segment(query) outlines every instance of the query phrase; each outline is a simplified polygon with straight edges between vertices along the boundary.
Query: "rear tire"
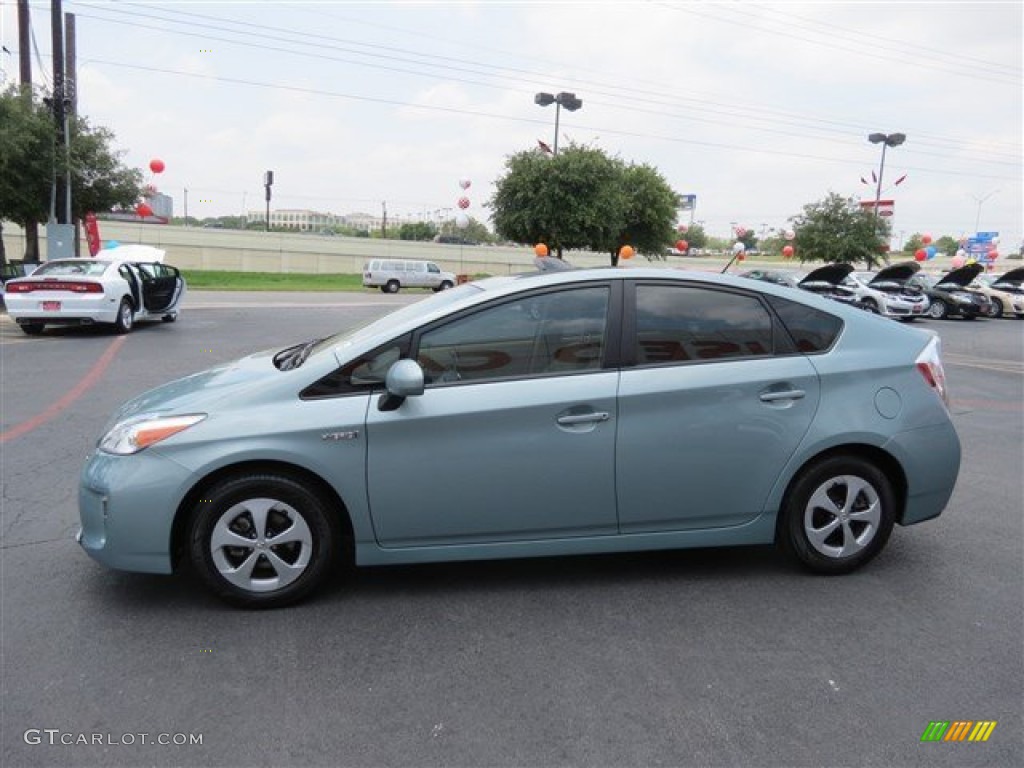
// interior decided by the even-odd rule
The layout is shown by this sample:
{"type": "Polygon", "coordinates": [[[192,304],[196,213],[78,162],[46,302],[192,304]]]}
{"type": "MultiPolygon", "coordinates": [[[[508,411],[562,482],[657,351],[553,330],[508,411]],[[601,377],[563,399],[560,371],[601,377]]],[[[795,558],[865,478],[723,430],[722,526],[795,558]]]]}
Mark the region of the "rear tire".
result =
{"type": "Polygon", "coordinates": [[[989,312],[987,313],[988,317],[998,319],[1002,317],[1004,313],[1004,308],[1002,302],[998,299],[992,299],[989,312]]]}
{"type": "Polygon", "coordinates": [[[22,323],[24,324],[19,324],[22,331],[27,335],[33,336],[42,334],[46,324],[40,323],[22,323]]]}
{"type": "Polygon", "coordinates": [[[262,473],[250,473],[222,481],[206,492],[193,510],[189,538],[190,558],[196,572],[209,589],[220,598],[234,605],[251,608],[271,608],[298,601],[320,585],[336,564],[339,554],[340,535],[329,505],[318,493],[288,476],[262,473]]]}
{"type": "Polygon", "coordinates": [[[163,323],[171,323],[176,322],[178,316],[175,314],[169,314],[165,315],[161,318],[163,323]]]}
{"type": "Polygon", "coordinates": [[[782,506],[776,540],[808,570],[821,574],[834,575],[852,572],[874,558],[886,544],[895,522],[896,501],[892,486],[885,474],[874,463],[853,455],[837,455],[823,460],[805,469],[787,492],[782,506]]]}
{"type": "Polygon", "coordinates": [[[400,287],[400,283],[396,280],[389,280],[384,287],[385,292],[390,293],[398,293],[400,287]]]}
{"type": "Polygon", "coordinates": [[[134,311],[131,303],[128,298],[123,298],[118,311],[114,326],[115,332],[119,334],[126,334],[131,331],[134,323],[134,311]]]}

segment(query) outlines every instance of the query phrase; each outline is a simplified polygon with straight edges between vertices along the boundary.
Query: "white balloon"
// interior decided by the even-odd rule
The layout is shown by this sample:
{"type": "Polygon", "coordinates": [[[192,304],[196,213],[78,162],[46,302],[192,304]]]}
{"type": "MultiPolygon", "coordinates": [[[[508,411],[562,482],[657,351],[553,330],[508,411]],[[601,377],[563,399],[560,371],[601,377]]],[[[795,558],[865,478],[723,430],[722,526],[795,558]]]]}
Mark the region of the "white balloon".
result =
{"type": "Polygon", "coordinates": [[[1000,241],[1000,237],[996,236],[991,239],[991,243],[994,245],[998,245],[1000,241]]]}
{"type": "Polygon", "coordinates": [[[784,234],[784,238],[787,240],[793,240],[795,237],[795,231],[791,229],[787,229],[784,234]]]}
{"type": "Polygon", "coordinates": [[[460,229],[464,229],[468,227],[469,223],[469,216],[463,213],[459,213],[455,219],[455,223],[456,227],[460,229]]]}
{"type": "Polygon", "coordinates": [[[744,243],[740,242],[736,242],[732,247],[732,252],[735,254],[739,254],[745,251],[745,247],[744,243]]]}
{"type": "Polygon", "coordinates": [[[463,177],[459,181],[459,185],[463,190],[468,189],[471,185],[471,179],[463,177]]]}
{"type": "Polygon", "coordinates": [[[965,259],[967,255],[966,251],[962,249],[960,249],[956,251],[955,255],[956,257],[961,259],[965,259]]]}

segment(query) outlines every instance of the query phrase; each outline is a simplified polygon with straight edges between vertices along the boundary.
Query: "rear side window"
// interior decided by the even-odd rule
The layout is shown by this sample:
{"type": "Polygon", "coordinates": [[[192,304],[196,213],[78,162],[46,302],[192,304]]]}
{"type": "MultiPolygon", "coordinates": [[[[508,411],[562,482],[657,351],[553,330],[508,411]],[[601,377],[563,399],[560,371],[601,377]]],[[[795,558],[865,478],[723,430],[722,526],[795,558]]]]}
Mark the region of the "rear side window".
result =
{"type": "Polygon", "coordinates": [[[773,354],[773,323],[770,313],[755,296],[691,286],[667,285],[638,285],[636,289],[636,364],[641,365],[769,356],[773,354]]]}
{"type": "Polygon", "coordinates": [[[765,296],[780,318],[801,353],[810,354],[827,351],[834,343],[843,325],[840,319],[828,313],[806,305],[775,296],[765,296]]]}

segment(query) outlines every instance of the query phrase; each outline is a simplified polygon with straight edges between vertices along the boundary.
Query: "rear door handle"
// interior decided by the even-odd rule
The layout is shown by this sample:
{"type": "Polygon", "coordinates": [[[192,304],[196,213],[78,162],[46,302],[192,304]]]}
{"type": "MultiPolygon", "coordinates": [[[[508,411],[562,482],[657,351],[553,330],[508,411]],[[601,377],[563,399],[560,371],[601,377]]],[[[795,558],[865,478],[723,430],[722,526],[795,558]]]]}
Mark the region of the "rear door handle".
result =
{"type": "Polygon", "coordinates": [[[773,402],[783,400],[795,400],[804,398],[806,394],[805,391],[794,389],[795,390],[765,392],[758,397],[763,402],[773,402]]]}
{"type": "Polygon", "coordinates": [[[564,426],[569,426],[607,421],[610,417],[610,414],[606,412],[592,412],[592,413],[564,415],[557,418],[557,424],[564,426]]]}

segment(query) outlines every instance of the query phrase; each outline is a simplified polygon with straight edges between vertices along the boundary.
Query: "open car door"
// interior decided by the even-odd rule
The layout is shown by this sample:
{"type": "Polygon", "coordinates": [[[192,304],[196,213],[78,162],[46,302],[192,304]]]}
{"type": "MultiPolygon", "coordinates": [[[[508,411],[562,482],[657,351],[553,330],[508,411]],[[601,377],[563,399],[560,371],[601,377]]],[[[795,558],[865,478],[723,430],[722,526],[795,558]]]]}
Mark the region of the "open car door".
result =
{"type": "Polygon", "coordinates": [[[175,309],[179,303],[184,292],[184,281],[178,269],[162,263],[154,262],[138,263],[143,283],[142,289],[144,306],[148,313],[166,312],[175,309]]]}

